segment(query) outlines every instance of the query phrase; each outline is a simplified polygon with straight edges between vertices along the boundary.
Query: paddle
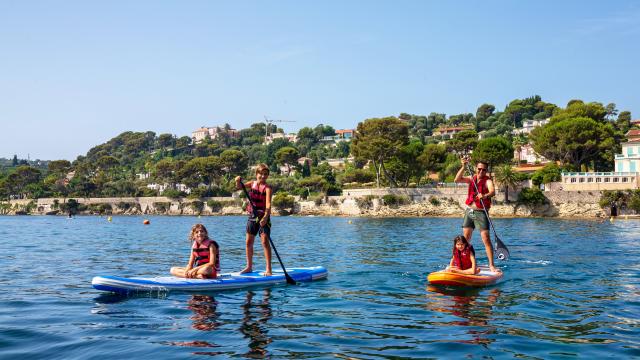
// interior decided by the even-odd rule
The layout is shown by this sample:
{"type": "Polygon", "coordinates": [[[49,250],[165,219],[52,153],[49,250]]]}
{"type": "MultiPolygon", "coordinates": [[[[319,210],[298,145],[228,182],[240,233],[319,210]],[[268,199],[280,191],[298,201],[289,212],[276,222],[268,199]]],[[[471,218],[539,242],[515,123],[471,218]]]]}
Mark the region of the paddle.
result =
{"type": "MultiPolygon", "coordinates": [[[[288,274],[284,265],[271,238],[269,233],[265,232],[262,228],[263,233],[266,235],[282,268],[286,279],[286,282],[291,285],[296,285],[296,281],[288,274]]],[[[256,212],[256,208],[248,193],[244,184],[241,180],[240,184],[247,198],[250,203],[252,208],[253,214],[256,218],[259,225],[259,218],[256,212]]]]}
{"type": "MultiPolygon", "coordinates": [[[[480,201],[481,204],[488,221],[493,231],[495,240],[495,245],[494,250],[497,254],[497,258],[501,260],[508,260],[509,256],[509,251],[506,246],[501,240],[498,236],[497,233],[486,208],[483,201],[480,201]]],[[[479,191],[476,181],[473,178],[474,174],[471,164],[467,163],[467,169],[470,173],[472,182],[474,186],[477,195],[479,191]]]]}

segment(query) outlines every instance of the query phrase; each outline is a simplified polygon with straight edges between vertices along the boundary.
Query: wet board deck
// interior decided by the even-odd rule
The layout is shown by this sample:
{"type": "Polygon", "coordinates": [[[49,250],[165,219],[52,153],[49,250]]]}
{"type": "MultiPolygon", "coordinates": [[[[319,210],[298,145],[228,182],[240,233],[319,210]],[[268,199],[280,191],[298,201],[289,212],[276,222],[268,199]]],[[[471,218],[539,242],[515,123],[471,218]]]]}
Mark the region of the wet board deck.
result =
{"type": "Polygon", "coordinates": [[[480,273],[473,275],[461,274],[449,272],[444,270],[430,273],[428,276],[428,280],[429,284],[442,286],[465,287],[479,287],[486,286],[498,283],[504,276],[503,272],[491,272],[488,267],[484,267],[480,266],[480,273]]]}
{"type": "MultiPolygon", "coordinates": [[[[261,271],[242,274],[237,272],[220,274],[216,279],[190,279],[171,276],[149,277],[133,277],[129,278],[114,276],[97,276],[92,279],[92,286],[98,290],[119,293],[162,291],[213,291],[244,288],[246,287],[272,285],[286,283],[283,271],[274,269],[272,276],[263,276],[261,271]]],[[[308,282],[327,278],[328,274],[326,268],[319,266],[313,267],[287,268],[287,273],[297,282],[308,282]]]]}

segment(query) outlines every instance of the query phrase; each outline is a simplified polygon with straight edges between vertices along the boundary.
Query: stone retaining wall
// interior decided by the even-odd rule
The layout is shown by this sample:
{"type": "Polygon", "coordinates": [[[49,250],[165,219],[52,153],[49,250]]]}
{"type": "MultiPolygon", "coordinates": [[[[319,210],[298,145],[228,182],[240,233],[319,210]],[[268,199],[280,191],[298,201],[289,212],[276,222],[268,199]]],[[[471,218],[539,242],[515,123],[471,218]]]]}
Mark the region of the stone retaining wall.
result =
{"type": "MultiPolygon", "coordinates": [[[[345,189],[342,196],[328,196],[318,204],[313,201],[296,201],[296,206],[288,212],[303,215],[349,216],[459,216],[463,210],[467,192],[466,185],[457,187],[439,188],[345,189]],[[389,194],[406,196],[410,201],[407,205],[389,207],[384,204],[381,198],[389,194]],[[362,201],[368,197],[369,201],[362,201]]],[[[126,214],[130,215],[145,214],[178,215],[236,215],[244,213],[241,207],[241,201],[237,195],[232,197],[218,197],[200,199],[204,204],[202,212],[198,213],[190,204],[196,200],[184,199],[173,199],[165,197],[92,198],[73,198],[80,203],[86,205],[109,204],[112,214],[126,214]],[[206,204],[209,199],[230,204],[220,209],[212,209],[206,204]],[[157,209],[159,203],[168,204],[165,209],[157,209]],[[131,205],[126,209],[118,207],[123,203],[131,205]]],[[[514,204],[518,192],[510,191],[509,196],[512,202],[504,204],[504,193],[498,190],[491,213],[496,216],[521,216],[602,217],[607,215],[598,205],[601,193],[597,191],[578,192],[556,191],[543,192],[551,203],[533,208],[514,204]]],[[[30,213],[41,215],[55,213],[56,203],[63,204],[71,198],[43,198],[35,200],[10,200],[12,208],[8,214],[20,213],[21,208],[34,201],[37,208],[30,213]]]]}

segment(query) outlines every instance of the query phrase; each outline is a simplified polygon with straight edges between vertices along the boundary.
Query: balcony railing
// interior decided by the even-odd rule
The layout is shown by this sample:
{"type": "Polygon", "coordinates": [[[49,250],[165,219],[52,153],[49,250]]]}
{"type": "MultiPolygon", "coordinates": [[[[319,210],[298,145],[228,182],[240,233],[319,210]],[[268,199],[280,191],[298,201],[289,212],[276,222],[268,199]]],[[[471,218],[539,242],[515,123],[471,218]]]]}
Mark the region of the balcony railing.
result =
{"type": "Polygon", "coordinates": [[[567,172],[563,172],[562,175],[564,177],[580,177],[603,176],[635,176],[639,174],[636,172],[567,172]]]}

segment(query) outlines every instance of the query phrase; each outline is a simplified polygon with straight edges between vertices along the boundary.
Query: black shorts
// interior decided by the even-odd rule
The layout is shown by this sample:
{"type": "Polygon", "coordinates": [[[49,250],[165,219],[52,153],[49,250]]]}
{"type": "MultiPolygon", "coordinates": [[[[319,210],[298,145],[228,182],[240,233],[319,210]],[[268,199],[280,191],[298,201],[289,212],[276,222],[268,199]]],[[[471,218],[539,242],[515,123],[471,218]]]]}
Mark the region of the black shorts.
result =
{"type": "MultiPolygon", "coordinates": [[[[246,228],[246,232],[251,235],[255,236],[259,233],[260,229],[260,226],[259,221],[254,220],[250,218],[247,222],[246,228]]],[[[262,228],[262,231],[266,233],[266,234],[270,236],[270,229],[271,225],[268,221],[267,225],[262,228]]]]}

